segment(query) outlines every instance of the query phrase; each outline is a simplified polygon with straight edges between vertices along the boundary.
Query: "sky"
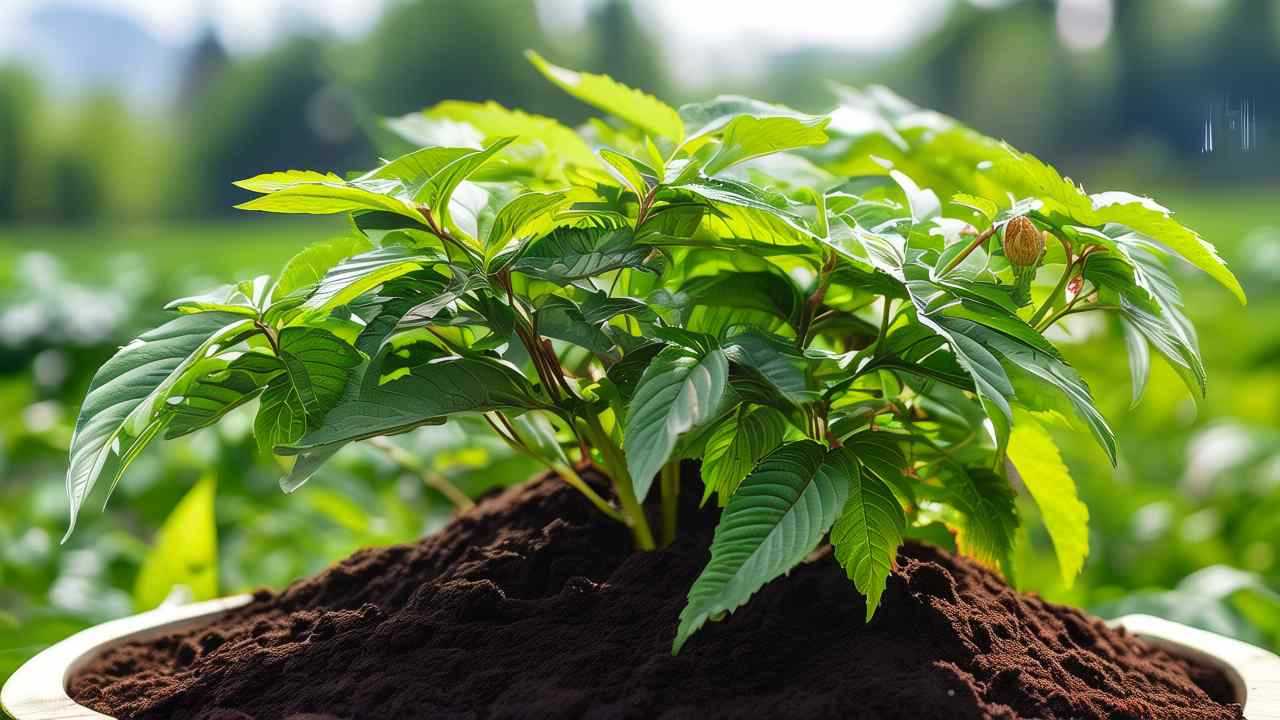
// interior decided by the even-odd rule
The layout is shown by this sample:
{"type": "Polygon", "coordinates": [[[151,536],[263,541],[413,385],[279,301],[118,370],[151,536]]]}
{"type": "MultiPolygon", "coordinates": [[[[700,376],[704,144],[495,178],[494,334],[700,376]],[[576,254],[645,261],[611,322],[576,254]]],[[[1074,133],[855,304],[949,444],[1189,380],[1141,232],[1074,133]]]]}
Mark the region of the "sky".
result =
{"type": "MultiPolygon", "coordinates": [[[[813,44],[868,51],[897,49],[940,22],[952,0],[787,0],[787,12],[779,13],[776,0],[642,0],[634,5],[652,24],[681,41],[678,45],[708,54],[734,43],[761,42],[773,49],[813,44]]],[[[313,23],[345,35],[357,35],[369,29],[388,0],[1,0],[0,5],[0,49],[18,19],[42,4],[78,5],[116,10],[131,16],[167,44],[187,44],[209,18],[225,43],[233,52],[250,52],[264,47],[291,25],[313,23]]],[[[594,0],[538,0],[540,17],[570,30],[581,24],[594,0]]]]}
{"type": "Polygon", "coordinates": [[[232,51],[250,52],[264,48],[283,30],[294,24],[315,23],[345,35],[356,35],[368,30],[376,20],[386,0],[0,0],[0,50],[4,45],[7,31],[13,31],[19,20],[33,10],[45,5],[80,6],[118,11],[134,19],[166,44],[181,46],[189,43],[209,19],[213,22],[223,40],[232,51]]]}

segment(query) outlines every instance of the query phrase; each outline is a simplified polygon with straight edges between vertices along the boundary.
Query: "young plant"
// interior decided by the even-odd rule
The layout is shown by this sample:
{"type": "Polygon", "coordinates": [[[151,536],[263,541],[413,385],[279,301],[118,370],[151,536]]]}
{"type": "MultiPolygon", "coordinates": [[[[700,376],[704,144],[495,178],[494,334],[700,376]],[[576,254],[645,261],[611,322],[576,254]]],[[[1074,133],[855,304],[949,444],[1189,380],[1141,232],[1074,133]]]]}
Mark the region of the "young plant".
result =
{"type": "Polygon", "coordinates": [[[279,272],[171,303],[177,316],[123,348],[95,377],[77,422],[67,480],[72,519],[102,476],[114,481],[152,438],[190,434],[257,398],[255,431],[260,446],[293,462],[281,486],[293,492],[343,446],[469,415],[481,417],[501,440],[538,460],[631,532],[640,551],[668,543],[675,535],[681,459],[700,459],[704,497],[723,506],[708,565],[689,592],[672,651],[705,623],[741,606],[759,587],[803,561],[826,537],[873,616],[903,537],[939,523],[951,532],[959,550],[1008,572],[1017,529],[1013,477],[1039,506],[1067,583],[1079,572],[1087,552],[1087,513],[1045,426],[1056,423],[1086,428],[1114,462],[1115,440],[1084,382],[1044,333],[1071,316],[1093,313],[1124,328],[1138,400],[1154,347],[1199,395],[1205,370],[1165,260],[1181,256],[1245,298],[1214,248],[1149,199],[1115,191],[1090,195],[1037,159],[880,89],[839,89],[840,105],[828,115],[811,115],[744,97],[725,96],[678,109],[603,76],[568,71],[529,54],[550,81],[606,114],[578,129],[493,103],[445,102],[382,127],[403,153],[356,177],[297,170],[260,175],[237,184],[261,195],[241,208],[276,213],[346,213],[351,232],[304,249],[279,272]],[[587,467],[610,484],[605,493],[582,478],[587,467]]]}

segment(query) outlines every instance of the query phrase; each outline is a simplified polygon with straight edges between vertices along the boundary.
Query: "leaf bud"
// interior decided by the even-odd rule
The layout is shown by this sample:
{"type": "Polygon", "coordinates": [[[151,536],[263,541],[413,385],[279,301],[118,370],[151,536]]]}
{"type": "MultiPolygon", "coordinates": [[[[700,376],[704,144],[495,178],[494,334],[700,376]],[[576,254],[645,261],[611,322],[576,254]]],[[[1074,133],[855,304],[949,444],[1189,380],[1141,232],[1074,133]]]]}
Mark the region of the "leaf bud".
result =
{"type": "Polygon", "coordinates": [[[1024,216],[1018,216],[1009,221],[1005,227],[1003,237],[1003,247],[1004,253],[1009,262],[1016,267],[1033,267],[1039,264],[1045,248],[1045,239],[1037,227],[1028,219],[1024,216]]]}

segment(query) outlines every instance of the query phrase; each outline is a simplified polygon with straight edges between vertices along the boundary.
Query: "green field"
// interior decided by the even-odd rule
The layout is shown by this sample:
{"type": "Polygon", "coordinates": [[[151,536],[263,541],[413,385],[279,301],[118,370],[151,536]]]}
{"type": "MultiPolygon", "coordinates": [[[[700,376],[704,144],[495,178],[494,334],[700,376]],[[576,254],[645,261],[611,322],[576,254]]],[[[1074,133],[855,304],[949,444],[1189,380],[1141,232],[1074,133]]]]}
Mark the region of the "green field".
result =
{"type": "Polygon", "coordinates": [[[48,253],[64,262],[69,275],[87,282],[99,279],[103,264],[129,257],[158,272],[191,272],[224,282],[261,273],[275,272],[291,255],[307,243],[345,232],[343,221],[333,218],[273,218],[247,217],[243,219],[183,224],[151,224],[131,226],[64,226],[0,227],[0,286],[12,281],[16,258],[32,250],[48,253]]]}

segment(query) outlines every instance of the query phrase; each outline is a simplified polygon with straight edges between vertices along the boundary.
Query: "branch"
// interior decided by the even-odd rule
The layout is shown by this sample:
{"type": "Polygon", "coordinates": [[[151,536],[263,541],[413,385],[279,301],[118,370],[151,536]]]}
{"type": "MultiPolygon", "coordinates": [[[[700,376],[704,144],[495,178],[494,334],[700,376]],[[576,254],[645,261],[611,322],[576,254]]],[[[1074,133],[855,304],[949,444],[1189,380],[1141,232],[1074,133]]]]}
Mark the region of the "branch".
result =
{"type": "Polygon", "coordinates": [[[993,226],[982,232],[958,255],[954,258],[948,264],[939,274],[944,275],[949,273],[957,267],[971,254],[979,247],[983,245],[996,231],[996,225],[993,226]]]}

